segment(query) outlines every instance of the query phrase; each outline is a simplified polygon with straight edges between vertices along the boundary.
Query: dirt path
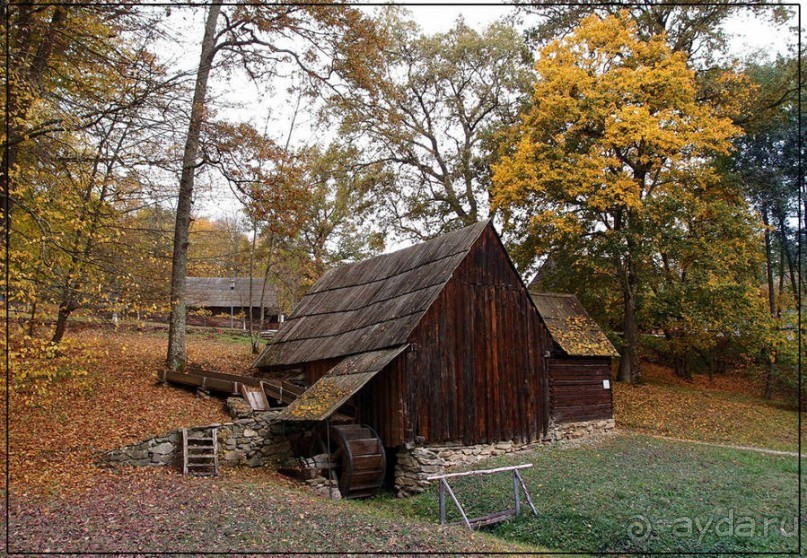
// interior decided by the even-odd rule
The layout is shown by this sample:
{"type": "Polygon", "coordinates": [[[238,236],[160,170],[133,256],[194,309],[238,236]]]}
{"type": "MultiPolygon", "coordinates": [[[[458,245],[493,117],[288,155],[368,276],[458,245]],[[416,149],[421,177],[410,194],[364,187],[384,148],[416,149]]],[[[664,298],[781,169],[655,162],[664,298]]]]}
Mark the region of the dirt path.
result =
{"type": "MultiPolygon", "coordinates": [[[[798,452],[792,452],[763,448],[748,446],[743,446],[702,441],[678,438],[652,434],[637,430],[624,430],[637,434],[663,440],[676,442],[687,443],[738,450],[751,451],[758,453],[772,455],[798,457],[798,452]]],[[[802,457],[806,454],[802,452],[802,457]]]]}

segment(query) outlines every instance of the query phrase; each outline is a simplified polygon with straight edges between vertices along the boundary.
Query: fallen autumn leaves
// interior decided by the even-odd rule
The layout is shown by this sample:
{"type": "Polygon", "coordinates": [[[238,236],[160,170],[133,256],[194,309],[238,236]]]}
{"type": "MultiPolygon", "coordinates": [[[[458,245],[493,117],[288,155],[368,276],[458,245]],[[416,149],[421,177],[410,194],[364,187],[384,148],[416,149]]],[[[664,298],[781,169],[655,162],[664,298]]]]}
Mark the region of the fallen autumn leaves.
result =
{"type": "MultiPolygon", "coordinates": [[[[521,548],[456,528],[445,529],[425,522],[387,518],[355,503],[323,501],[301,486],[269,470],[225,469],[222,478],[188,478],[166,468],[99,468],[93,464],[97,453],[179,427],[229,421],[219,398],[200,399],[191,391],[158,385],[155,378],[165,355],[165,336],[158,333],[114,332],[88,328],[75,334],[88,350],[109,355],[84,362],[88,375],[64,380],[49,388],[47,396],[26,401],[12,395],[10,434],[10,538],[12,551],[39,552],[215,552],[366,551],[513,551],[521,548]]],[[[233,373],[246,373],[252,358],[247,345],[211,333],[188,337],[189,361],[204,368],[233,373]]]]}

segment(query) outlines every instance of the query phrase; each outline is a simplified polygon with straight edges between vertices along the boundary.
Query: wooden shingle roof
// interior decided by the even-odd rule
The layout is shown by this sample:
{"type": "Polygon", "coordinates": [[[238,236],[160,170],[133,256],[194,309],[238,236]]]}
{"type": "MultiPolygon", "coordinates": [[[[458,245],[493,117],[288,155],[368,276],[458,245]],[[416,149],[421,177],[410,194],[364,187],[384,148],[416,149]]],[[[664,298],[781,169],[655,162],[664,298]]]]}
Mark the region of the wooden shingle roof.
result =
{"type": "Polygon", "coordinates": [[[283,420],[302,420],[317,421],[326,419],[405,349],[408,345],[361,353],[347,357],[329,371],[280,413],[277,418],[283,420]]]}
{"type": "Polygon", "coordinates": [[[545,323],[554,341],[570,356],[619,356],[616,350],[595,321],[591,318],[574,294],[548,293],[530,291],[530,295],[538,311],[545,323]]]}
{"type": "MultiPolygon", "coordinates": [[[[228,307],[243,308],[252,307],[259,308],[261,304],[261,291],[263,284],[263,278],[253,278],[252,295],[251,300],[249,294],[249,277],[230,278],[208,277],[187,277],[186,305],[190,307],[228,307]],[[234,288],[230,289],[232,283],[234,288]]],[[[276,289],[267,283],[264,294],[263,306],[276,311],[278,307],[276,289]]]]}
{"type": "Polygon", "coordinates": [[[414,246],[330,270],[310,290],[253,365],[258,368],[289,365],[350,355],[404,344],[425,313],[435,300],[485,228],[490,225],[487,220],[414,246]]]}

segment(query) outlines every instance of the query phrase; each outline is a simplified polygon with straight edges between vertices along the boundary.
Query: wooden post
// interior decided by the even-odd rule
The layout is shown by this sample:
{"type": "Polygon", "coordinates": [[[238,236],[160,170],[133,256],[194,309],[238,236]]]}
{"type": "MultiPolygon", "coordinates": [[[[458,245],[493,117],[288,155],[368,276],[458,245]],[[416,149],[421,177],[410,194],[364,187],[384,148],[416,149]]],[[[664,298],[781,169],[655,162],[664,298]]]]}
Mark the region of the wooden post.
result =
{"type": "Polygon", "coordinates": [[[439,507],[440,525],[445,524],[446,517],[445,508],[445,479],[440,479],[439,488],[439,507]]]}
{"type": "Polygon", "coordinates": [[[218,446],[218,429],[219,428],[215,427],[212,429],[213,445],[214,467],[215,475],[219,474],[218,446]]]}
{"type": "Polygon", "coordinates": [[[465,513],[463,508],[456,497],[453,491],[446,481],[444,483],[446,488],[448,492],[461,514],[464,522],[469,530],[472,530],[472,527],[468,518],[465,513]]]}
{"type": "Polygon", "coordinates": [[[531,499],[531,497],[528,491],[525,483],[519,472],[516,470],[514,470],[514,474],[518,477],[519,482],[524,491],[527,501],[533,512],[536,516],[538,515],[537,511],[531,499]]]}
{"type": "Polygon", "coordinates": [[[513,470],[513,483],[514,491],[515,513],[517,516],[520,512],[520,498],[519,489],[520,489],[516,470],[513,470]]]}
{"type": "Polygon", "coordinates": [[[186,476],[188,475],[188,460],[187,456],[188,452],[187,435],[187,430],[183,428],[182,431],[183,453],[182,460],[183,458],[183,475],[186,476]]]}
{"type": "Polygon", "coordinates": [[[329,468],[328,479],[328,489],[329,499],[333,501],[333,486],[334,470],[331,461],[330,430],[330,418],[328,418],[325,425],[326,431],[326,440],[327,448],[326,452],[328,461],[329,468]]]}

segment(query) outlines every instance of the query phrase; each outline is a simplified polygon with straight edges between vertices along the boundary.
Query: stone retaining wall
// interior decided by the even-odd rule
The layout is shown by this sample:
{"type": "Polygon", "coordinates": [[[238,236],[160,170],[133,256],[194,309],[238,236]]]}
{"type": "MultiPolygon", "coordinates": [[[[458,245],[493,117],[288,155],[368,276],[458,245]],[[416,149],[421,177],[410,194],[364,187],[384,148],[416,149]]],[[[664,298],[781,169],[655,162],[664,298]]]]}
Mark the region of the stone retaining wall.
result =
{"type": "MultiPolygon", "coordinates": [[[[204,433],[208,435],[213,428],[217,428],[220,465],[242,465],[257,467],[269,463],[278,463],[292,457],[291,448],[287,436],[294,427],[274,420],[278,412],[270,411],[262,413],[255,413],[252,418],[239,419],[231,423],[209,425],[186,429],[189,435],[204,433]]],[[[102,463],[112,463],[140,466],[155,466],[178,465],[181,459],[182,445],[182,437],[181,430],[176,430],[102,454],[98,460],[102,463]]]]}
{"type": "Polygon", "coordinates": [[[448,469],[479,462],[493,456],[525,450],[547,443],[569,441],[586,437],[603,436],[614,432],[615,424],[613,419],[608,420],[555,424],[550,425],[546,438],[540,442],[520,443],[510,441],[497,443],[466,446],[459,444],[435,446],[418,446],[414,444],[408,444],[398,452],[395,468],[395,489],[397,497],[405,497],[421,493],[432,483],[426,479],[432,475],[444,473],[448,469]]]}
{"type": "MultiPolygon", "coordinates": [[[[422,446],[409,443],[398,452],[395,467],[395,488],[397,496],[402,497],[421,493],[432,483],[426,477],[457,467],[476,463],[493,456],[525,450],[547,443],[572,441],[611,434],[615,431],[614,419],[573,423],[551,424],[545,439],[539,442],[519,443],[510,441],[470,446],[451,444],[436,446],[422,446]]],[[[278,411],[268,411],[230,422],[186,429],[189,435],[203,433],[209,434],[213,427],[217,429],[220,466],[243,465],[253,467],[284,462],[294,457],[288,436],[302,433],[301,427],[275,421],[278,411]]],[[[101,454],[100,463],[146,466],[181,465],[182,437],[181,430],[175,430],[146,440],[101,454]]],[[[319,493],[324,494],[330,482],[321,477],[308,483],[319,493]]]]}
{"type": "Polygon", "coordinates": [[[550,423],[547,436],[549,442],[569,441],[592,436],[598,436],[607,435],[613,433],[615,429],[615,423],[614,419],[609,419],[605,420],[601,420],[566,423],[550,423]]]}

